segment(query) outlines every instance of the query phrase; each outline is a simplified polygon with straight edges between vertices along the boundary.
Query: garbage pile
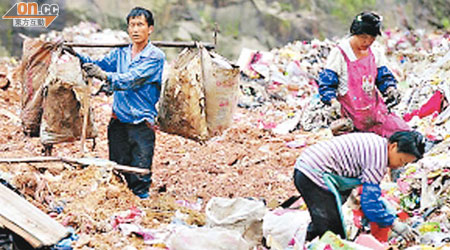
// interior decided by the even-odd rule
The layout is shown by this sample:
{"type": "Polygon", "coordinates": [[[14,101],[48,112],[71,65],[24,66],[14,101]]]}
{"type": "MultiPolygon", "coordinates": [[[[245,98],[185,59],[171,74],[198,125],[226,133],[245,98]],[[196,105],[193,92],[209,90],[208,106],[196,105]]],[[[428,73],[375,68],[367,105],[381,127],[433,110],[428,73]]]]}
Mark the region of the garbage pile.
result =
{"type": "Polygon", "coordinates": [[[241,86],[243,94],[239,104],[242,107],[257,107],[273,99],[286,102],[289,106],[296,107],[302,107],[301,98],[309,97],[314,92],[315,80],[323,66],[334,42],[328,40],[320,41],[316,39],[310,42],[298,41],[289,44],[284,47],[267,52],[256,51],[248,49],[243,49],[237,63],[240,67],[243,76],[242,81],[248,83],[241,86]],[[259,93],[262,90],[267,93],[259,93]]]}
{"type": "Polygon", "coordinates": [[[16,165],[0,164],[0,178],[10,184],[24,195],[26,199],[65,226],[72,228],[72,235],[58,244],[54,249],[137,249],[131,246],[148,245],[165,246],[167,239],[163,237],[170,235],[164,230],[159,228],[162,224],[173,225],[205,225],[205,215],[199,212],[201,206],[184,200],[176,200],[169,196],[162,196],[152,200],[142,201],[131,192],[123,181],[110,169],[92,166],[83,169],[59,163],[42,163],[16,165]]]}
{"type": "MultiPolygon", "coordinates": [[[[437,248],[442,247],[450,247],[450,196],[449,192],[450,180],[450,160],[448,154],[450,147],[450,140],[447,140],[437,145],[420,161],[407,167],[402,177],[397,181],[401,208],[411,216],[410,221],[412,227],[417,229],[420,233],[419,244],[424,245],[433,246],[437,248]]],[[[416,247],[412,247],[409,249],[421,249],[416,247]]]]}
{"type": "MultiPolygon", "coordinates": [[[[321,128],[333,127],[335,119],[329,116],[328,106],[322,103],[318,94],[316,81],[319,73],[325,65],[328,53],[338,43],[329,40],[307,42],[298,41],[268,52],[254,51],[247,49],[242,50],[238,63],[242,70],[240,107],[253,108],[267,104],[284,103],[284,114],[278,115],[278,121],[272,121],[273,128],[280,124],[280,120],[288,120],[294,116],[288,113],[300,113],[297,126],[291,126],[290,130],[300,128],[306,131],[314,131],[321,128]]],[[[447,33],[439,32],[427,33],[423,31],[410,32],[404,32],[397,30],[387,30],[374,46],[382,47],[387,53],[390,68],[394,73],[403,96],[401,104],[395,107],[392,111],[402,117],[406,115],[411,126],[424,133],[430,138],[437,139],[446,138],[449,125],[445,123],[449,118],[446,109],[450,95],[449,91],[450,53],[448,53],[450,45],[450,37],[447,33]],[[436,111],[436,115],[422,119],[413,118],[419,114],[419,110],[439,90],[442,95],[442,102],[432,110],[428,109],[420,114],[432,115],[436,111]],[[441,112],[446,113],[437,119],[437,115],[441,112]]]]}
{"type": "Polygon", "coordinates": [[[408,121],[410,126],[425,134],[429,138],[435,140],[442,140],[448,137],[450,125],[448,121],[450,114],[450,109],[447,107],[450,99],[450,55],[449,51],[450,47],[450,38],[448,34],[436,32],[429,34],[422,33],[413,43],[409,43],[404,39],[399,39],[402,33],[388,33],[385,44],[391,52],[390,59],[394,68],[397,69],[399,83],[399,87],[403,93],[401,103],[393,110],[407,121],[408,121]],[[391,45],[399,43],[403,45],[399,48],[391,45]]]}
{"type": "MultiPolygon", "coordinates": [[[[81,22],[77,25],[69,27],[65,27],[62,31],[57,31],[53,30],[47,33],[41,35],[39,38],[44,41],[63,41],[72,43],[83,44],[108,44],[129,43],[130,41],[128,34],[124,31],[120,30],[102,29],[101,26],[95,23],[87,22],[81,22]]],[[[74,48],[76,52],[86,55],[94,59],[101,59],[105,55],[112,49],[108,48],[74,48]]]]}
{"type": "MultiPolygon", "coordinates": [[[[379,46],[385,44],[388,52],[387,56],[393,71],[399,83],[398,87],[403,94],[402,102],[396,107],[392,111],[403,117],[411,127],[425,134],[427,138],[435,142],[444,141],[436,145],[430,153],[418,163],[410,165],[396,184],[386,180],[383,184],[383,192],[393,205],[394,211],[403,213],[410,224],[421,233],[419,241],[410,245],[394,235],[388,243],[383,245],[374,238],[364,235],[360,235],[363,240],[359,240],[362,245],[356,246],[351,243],[358,243],[358,236],[351,239],[355,242],[347,242],[341,240],[341,246],[326,244],[332,242],[336,236],[325,235],[319,242],[311,243],[312,249],[364,249],[368,242],[384,249],[388,246],[400,248],[421,249],[426,245],[436,247],[431,249],[439,249],[449,247],[448,242],[450,238],[448,227],[449,209],[447,188],[448,171],[448,156],[450,132],[450,109],[448,104],[450,99],[450,54],[449,50],[450,38],[448,34],[436,32],[431,34],[417,33],[414,41],[407,37],[409,33],[403,33],[399,31],[386,31],[387,36],[383,36],[379,46]]],[[[293,112],[303,112],[310,111],[308,116],[302,115],[300,119],[300,126],[290,126],[288,132],[299,128],[308,131],[329,126],[333,122],[327,115],[326,107],[320,100],[314,85],[304,80],[302,86],[307,86],[310,91],[307,95],[286,95],[290,81],[282,81],[290,75],[287,67],[282,63],[268,67],[264,61],[277,62],[274,56],[280,56],[276,50],[269,52],[251,52],[243,50],[241,57],[252,59],[239,61],[250,62],[243,69],[244,78],[247,82],[242,91],[244,95],[254,95],[250,105],[246,104],[240,106],[259,110],[258,105],[272,104],[276,102],[285,102],[285,109],[280,111],[279,119],[273,122],[269,128],[276,132],[280,126],[285,124],[294,117],[293,112]],[[264,86],[277,85],[281,91],[277,92],[287,98],[282,99],[270,93],[271,89],[264,86]],[[247,88],[258,85],[257,89],[266,92],[256,94],[247,88]],[[304,104],[296,106],[297,110],[291,108],[291,104],[304,104]],[[260,97],[271,98],[270,102],[260,97]]],[[[317,73],[314,69],[320,69],[325,64],[323,60],[310,72],[317,73]]],[[[351,209],[348,225],[354,225],[353,214],[351,209]]],[[[331,43],[325,51],[329,51],[335,44],[331,43]]],[[[356,228],[353,232],[357,235],[361,228],[356,228]]],[[[292,233],[294,242],[299,237],[292,233]]],[[[291,44],[283,49],[292,49],[291,44]]],[[[286,243],[279,249],[286,249],[286,243]]],[[[242,100],[250,100],[247,96],[242,100]]],[[[279,244],[272,239],[272,243],[279,244]]]]}

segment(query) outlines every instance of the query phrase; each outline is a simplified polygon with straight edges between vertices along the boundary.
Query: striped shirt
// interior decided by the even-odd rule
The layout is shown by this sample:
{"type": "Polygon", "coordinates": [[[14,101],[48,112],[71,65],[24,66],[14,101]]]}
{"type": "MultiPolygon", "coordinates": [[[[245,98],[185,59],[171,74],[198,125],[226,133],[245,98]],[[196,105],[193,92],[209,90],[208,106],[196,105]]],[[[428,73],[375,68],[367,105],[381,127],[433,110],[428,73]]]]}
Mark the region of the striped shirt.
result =
{"type": "Polygon", "coordinates": [[[121,122],[137,124],[146,121],[153,124],[157,115],[157,111],[155,106],[159,99],[165,55],[161,50],[153,45],[149,41],[148,45],[132,59],[131,56],[131,44],[127,47],[114,49],[110,53],[100,60],[93,60],[88,57],[80,55],[79,56],[82,63],[93,63],[99,66],[106,72],[110,88],[114,91],[113,112],[121,122]]]}
{"type": "Polygon", "coordinates": [[[323,181],[322,176],[324,172],[351,178],[358,178],[364,183],[379,184],[387,171],[388,161],[388,143],[387,139],[372,133],[352,133],[336,137],[330,140],[320,142],[305,149],[297,160],[295,167],[320,187],[328,189],[323,181]]]}

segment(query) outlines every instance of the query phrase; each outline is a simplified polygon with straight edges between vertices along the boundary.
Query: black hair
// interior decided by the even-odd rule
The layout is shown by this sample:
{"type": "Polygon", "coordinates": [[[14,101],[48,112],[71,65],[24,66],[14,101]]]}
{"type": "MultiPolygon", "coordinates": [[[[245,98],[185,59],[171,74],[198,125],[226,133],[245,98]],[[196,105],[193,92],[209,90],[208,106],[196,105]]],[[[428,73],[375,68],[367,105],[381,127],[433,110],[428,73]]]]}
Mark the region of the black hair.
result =
{"type": "Polygon", "coordinates": [[[381,35],[381,27],[382,17],[377,14],[373,12],[362,12],[356,16],[352,22],[350,29],[350,31],[351,35],[366,34],[372,35],[372,36],[376,37],[377,35],[381,35]]]}
{"type": "Polygon", "coordinates": [[[425,149],[425,140],[422,134],[416,131],[398,131],[393,134],[389,139],[389,143],[397,143],[398,152],[400,152],[414,155],[417,159],[421,159],[423,156],[425,149]]]}
{"type": "Polygon", "coordinates": [[[152,12],[150,10],[140,7],[134,7],[127,16],[126,18],[128,26],[130,18],[135,17],[137,17],[143,15],[145,18],[149,27],[154,25],[154,21],[152,12]]]}

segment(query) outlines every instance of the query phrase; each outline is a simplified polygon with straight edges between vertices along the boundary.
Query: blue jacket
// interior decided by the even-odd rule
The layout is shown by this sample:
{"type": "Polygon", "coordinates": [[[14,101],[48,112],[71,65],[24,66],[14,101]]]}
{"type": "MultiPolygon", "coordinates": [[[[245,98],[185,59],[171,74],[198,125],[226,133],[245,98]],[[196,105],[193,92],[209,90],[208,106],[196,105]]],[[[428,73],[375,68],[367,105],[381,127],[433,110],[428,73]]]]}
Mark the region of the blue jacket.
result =
{"type": "Polygon", "coordinates": [[[110,84],[110,88],[114,93],[113,111],[119,120],[124,123],[131,123],[136,124],[145,121],[149,122],[153,124],[157,115],[157,111],[155,106],[159,99],[160,95],[162,77],[165,55],[161,50],[153,45],[149,41],[148,45],[138,54],[131,60],[131,44],[127,47],[114,49],[110,53],[100,60],[93,60],[86,56],[79,55],[80,59],[83,63],[94,63],[103,69],[107,74],[107,79],[110,84]]]}
{"type": "MultiPolygon", "coordinates": [[[[337,73],[332,70],[328,69],[324,69],[319,75],[319,79],[318,83],[319,87],[319,93],[321,97],[322,102],[329,104],[332,99],[337,97],[337,89],[339,82],[339,78],[337,73]]],[[[396,87],[397,82],[394,76],[390,70],[386,66],[382,66],[377,68],[376,84],[381,93],[385,93],[386,89],[391,86],[396,87]]]]}

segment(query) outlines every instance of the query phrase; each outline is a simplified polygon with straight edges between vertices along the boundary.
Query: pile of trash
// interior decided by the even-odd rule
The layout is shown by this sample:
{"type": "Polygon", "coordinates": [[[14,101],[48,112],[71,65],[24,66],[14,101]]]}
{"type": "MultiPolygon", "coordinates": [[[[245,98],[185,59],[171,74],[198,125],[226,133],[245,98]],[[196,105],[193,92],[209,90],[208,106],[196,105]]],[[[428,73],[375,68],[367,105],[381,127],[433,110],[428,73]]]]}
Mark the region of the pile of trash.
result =
{"type": "MultiPolygon", "coordinates": [[[[110,44],[129,43],[130,41],[128,34],[122,30],[102,29],[100,25],[90,22],[80,22],[77,26],[66,27],[61,31],[57,31],[53,30],[47,33],[41,34],[39,38],[44,41],[61,41],[78,44],[110,44]]],[[[81,48],[75,47],[74,50],[79,53],[86,55],[94,59],[100,59],[108,53],[112,48],[81,48]]]]}
{"type": "Polygon", "coordinates": [[[450,99],[450,57],[450,35],[441,32],[429,33],[418,37],[417,42],[411,44],[404,40],[398,38],[402,33],[394,34],[390,32],[385,43],[391,51],[390,58],[394,69],[398,76],[399,83],[399,87],[402,92],[402,102],[392,110],[400,116],[408,122],[410,126],[425,134],[429,138],[435,140],[442,140],[450,136],[450,125],[449,121],[450,113],[448,106],[450,99]],[[390,46],[392,43],[391,36],[397,43],[404,44],[397,50],[393,50],[390,46]]]}
{"type": "MultiPolygon", "coordinates": [[[[313,40],[309,42],[296,41],[281,48],[266,52],[243,49],[239,58],[238,63],[242,70],[240,107],[249,108],[256,108],[265,105],[283,102],[287,107],[282,118],[273,124],[274,132],[280,131],[284,133],[297,129],[302,129],[306,131],[313,131],[323,128],[333,128],[336,122],[335,118],[329,116],[328,106],[322,103],[318,94],[317,81],[319,73],[325,65],[328,54],[338,42],[327,40],[313,40]],[[287,130],[279,123],[291,123],[287,130]],[[284,129],[274,129],[279,125],[284,129]],[[299,115],[287,115],[295,112],[299,115]]],[[[410,125],[433,139],[442,139],[448,136],[448,117],[450,112],[447,108],[450,96],[449,90],[450,64],[450,36],[443,32],[426,33],[419,30],[412,35],[411,32],[402,32],[398,30],[387,30],[375,45],[387,51],[387,58],[391,69],[399,82],[398,86],[402,93],[402,102],[390,111],[402,116],[409,116],[410,125]],[[428,109],[424,112],[418,112],[438,90],[442,95],[442,104],[433,106],[434,110],[428,109]],[[435,110],[435,115],[424,119],[418,119],[413,116],[433,115],[435,110]],[[445,113],[438,117],[439,113],[445,113]],[[414,35],[414,39],[409,38],[414,35]]]]}
{"type": "MultiPolygon", "coordinates": [[[[271,105],[284,104],[281,108],[278,121],[272,121],[273,127],[275,133],[280,134],[285,134],[299,128],[305,131],[318,130],[328,126],[332,121],[328,115],[327,108],[320,100],[317,94],[317,81],[319,73],[323,68],[330,51],[337,43],[329,40],[320,41],[316,39],[309,42],[303,41],[297,41],[289,44],[282,48],[278,48],[268,52],[255,51],[247,49],[243,49],[237,63],[241,68],[241,95],[238,106],[246,108],[257,108],[267,104],[271,105]],[[280,119],[285,121],[280,124],[280,119]]],[[[267,124],[271,121],[263,121],[267,124]]]]}
{"type": "Polygon", "coordinates": [[[148,245],[165,246],[169,231],[162,230],[160,225],[196,225],[201,226],[205,224],[205,215],[199,211],[202,206],[185,200],[176,200],[169,196],[162,195],[151,200],[141,200],[132,193],[118,175],[114,174],[112,169],[104,168],[92,165],[85,168],[81,168],[60,163],[40,163],[24,164],[0,164],[0,179],[7,182],[18,191],[30,202],[66,227],[71,228],[72,235],[56,245],[54,249],[121,249],[148,245]]]}
{"type": "MultiPolygon", "coordinates": [[[[447,139],[434,147],[423,159],[416,163],[408,165],[402,177],[397,180],[401,208],[411,216],[410,221],[411,226],[421,233],[419,244],[437,247],[450,247],[450,195],[449,191],[450,181],[450,160],[448,154],[450,147],[450,140],[447,139]]],[[[421,249],[416,247],[410,249],[421,249]]]]}
{"type": "Polygon", "coordinates": [[[282,48],[274,49],[269,52],[256,51],[248,49],[243,49],[237,62],[241,69],[243,83],[241,85],[242,96],[238,106],[249,108],[260,106],[265,103],[270,103],[272,99],[286,102],[288,106],[299,108],[305,105],[302,99],[306,98],[315,92],[316,80],[334,43],[328,40],[320,41],[316,39],[310,42],[298,41],[289,44],[282,48]]]}

